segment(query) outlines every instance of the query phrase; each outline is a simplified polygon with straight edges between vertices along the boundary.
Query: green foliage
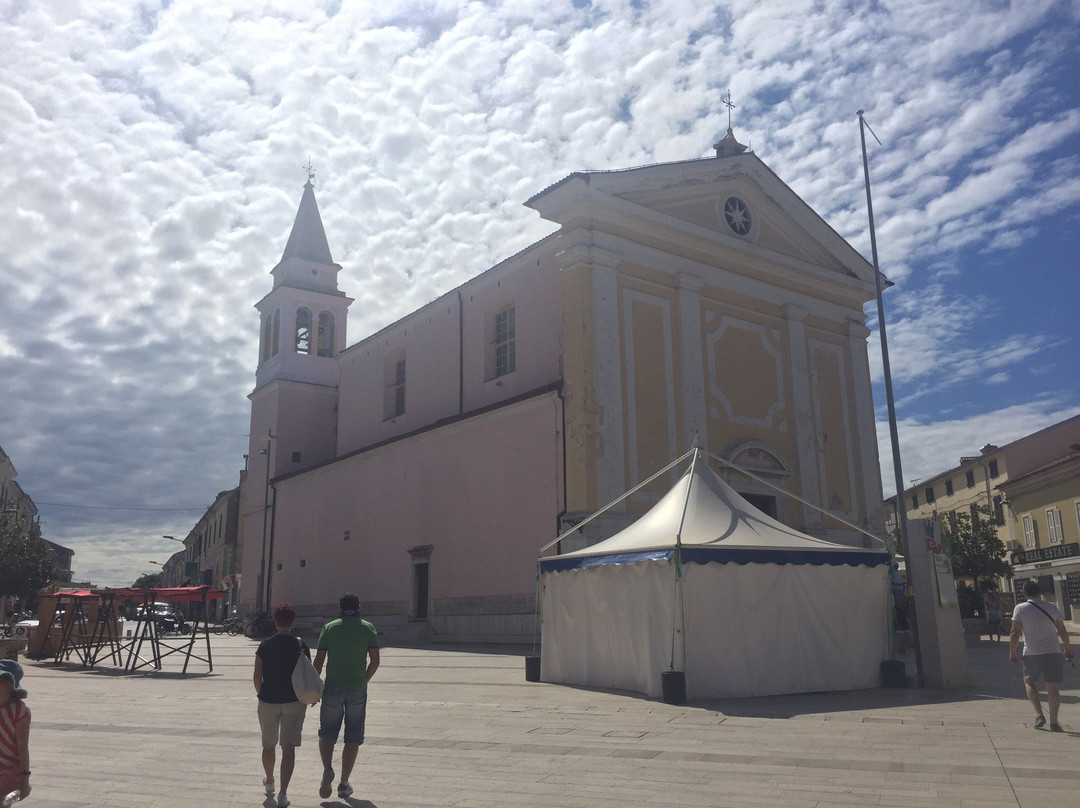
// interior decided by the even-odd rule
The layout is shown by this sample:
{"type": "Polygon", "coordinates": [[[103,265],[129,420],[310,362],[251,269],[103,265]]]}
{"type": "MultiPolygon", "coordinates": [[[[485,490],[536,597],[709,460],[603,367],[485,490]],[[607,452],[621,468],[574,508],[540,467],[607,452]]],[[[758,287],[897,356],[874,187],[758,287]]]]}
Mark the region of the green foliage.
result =
{"type": "Polygon", "coordinates": [[[55,579],[56,569],[54,557],[46,542],[32,533],[23,520],[11,520],[0,524],[0,596],[16,596],[25,602],[31,600],[36,593],[55,579]]]}
{"type": "Polygon", "coordinates": [[[133,588],[143,588],[148,589],[161,587],[162,576],[161,572],[141,575],[132,585],[133,588]]]}
{"type": "Polygon", "coordinates": [[[977,595],[985,585],[985,579],[1012,578],[1012,567],[1006,559],[1007,549],[998,537],[993,510],[981,505],[974,508],[975,518],[967,510],[940,516],[943,529],[943,541],[945,549],[952,563],[955,577],[972,581],[972,591],[977,595]],[[980,579],[984,579],[984,586],[980,587],[980,579]]]}

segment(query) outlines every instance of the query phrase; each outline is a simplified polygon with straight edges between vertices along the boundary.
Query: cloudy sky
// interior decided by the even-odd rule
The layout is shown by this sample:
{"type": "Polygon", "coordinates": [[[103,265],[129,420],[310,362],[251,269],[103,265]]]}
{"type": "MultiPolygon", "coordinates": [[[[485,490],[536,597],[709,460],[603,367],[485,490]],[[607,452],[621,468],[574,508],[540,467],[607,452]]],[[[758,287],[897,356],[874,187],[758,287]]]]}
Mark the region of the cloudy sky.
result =
{"type": "MultiPolygon", "coordinates": [[[[309,154],[317,170],[316,191],[343,289],[352,296],[349,342],[363,337],[552,231],[522,201],[574,170],[615,168],[705,156],[728,124],[721,98],[731,89],[736,135],[859,250],[870,255],[856,110],[862,107],[882,146],[868,136],[881,267],[896,285],[885,297],[906,480],[941,472],[989,441],[1000,444],[1080,412],[1080,332],[1073,309],[1080,297],[1080,2],[1076,0],[814,0],[736,0],[444,2],[0,0],[0,443],[20,471],[18,480],[39,505],[44,535],[75,549],[76,576],[102,584],[127,584],[178,547],[161,534],[183,536],[218,492],[238,484],[257,354],[258,322],[253,304],[268,291],[301,194],[309,154]]],[[[886,491],[893,486],[878,344],[871,342],[886,491]]]]}

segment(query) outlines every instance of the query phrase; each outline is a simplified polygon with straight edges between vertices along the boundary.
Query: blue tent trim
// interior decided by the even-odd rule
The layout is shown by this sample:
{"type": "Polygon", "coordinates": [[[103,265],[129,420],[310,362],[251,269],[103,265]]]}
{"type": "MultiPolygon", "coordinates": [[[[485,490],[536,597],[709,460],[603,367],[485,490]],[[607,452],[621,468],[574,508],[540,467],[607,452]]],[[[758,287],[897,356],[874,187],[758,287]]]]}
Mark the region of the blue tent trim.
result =
{"type": "Polygon", "coordinates": [[[703,564],[712,562],[744,564],[753,563],[764,563],[806,565],[826,565],[875,566],[889,564],[889,555],[885,552],[841,549],[835,550],[811,550],[747,548],[737,548],[689,547],[683,546],[681,554],[682,562],[703,564]]]}
{"type": "MultiPolygon", "coordinates": [[[[888,564],[890,558],[886,552],[839,549],[835,550],[806,550],[749,548],[689,547],[683,546],[681,552],[682,563],[733,563],[743,565],[751,563],[765,564],[826,565],[875,566],[888,564]]],[[[630,564],[654,560],[670,561],[673,556],[674,548],[583,557],[542,559],[540,563],[542,572],[554,572],[614,564],[630,564]]]]}

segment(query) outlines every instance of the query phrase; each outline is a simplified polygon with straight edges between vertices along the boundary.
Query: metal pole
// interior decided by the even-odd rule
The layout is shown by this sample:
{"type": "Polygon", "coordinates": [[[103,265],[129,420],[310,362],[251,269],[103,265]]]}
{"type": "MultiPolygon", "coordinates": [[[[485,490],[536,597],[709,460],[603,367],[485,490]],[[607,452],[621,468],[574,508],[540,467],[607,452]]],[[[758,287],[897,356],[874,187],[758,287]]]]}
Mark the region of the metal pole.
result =
{"type": "Polygon", "coordinates": [[[263,600],[263,586],[266,576],[267,525],[269,506],[269,488],[271,453],[272,442],[273,438],[272,430],[268,430],[267,447],[259,452],[266,455],[265,481],[264,486],[264,513],[262,537],[262,544],[256,596],[256,611],[262,611],[264,607],[263,600]]]}
{"type": "MultiPolygon", "coordinates": [[[[897,503],[897,512],[900,530],[904,543],[905,554],[911,552],[904,494],[903,478],[890,365],[887,343],[886,325],[883,302],[870,184],[867,153],[865,141],[865,122],[863,118],[864,110],[857,110],[860,124],[860,135],[866,196],[867,202],[878,320],[889,423],[897,503]]],[[[923,672],[920,644],[916,641],[915,645],[917,673],[921,679],[923,672]]]]}

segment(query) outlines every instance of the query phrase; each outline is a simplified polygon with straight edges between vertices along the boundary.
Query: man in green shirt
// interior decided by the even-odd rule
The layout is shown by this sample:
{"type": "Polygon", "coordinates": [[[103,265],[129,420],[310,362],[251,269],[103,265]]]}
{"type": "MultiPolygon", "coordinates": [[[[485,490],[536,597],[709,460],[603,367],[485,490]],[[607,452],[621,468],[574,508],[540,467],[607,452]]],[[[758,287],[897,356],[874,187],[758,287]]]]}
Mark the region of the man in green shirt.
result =
{"type": "Polygon", "coordinates": [[[337,796],[343,800],[354,793],[348,781],[358,753],[358,748],[364,741],[367,693],[366,685],[378,668],[380,661],[377,631],[371,623],[359,618],[359,598],[353,594],[345,594],[339,599],[340,617],[326,624],[320,634],[314,666],[321,675],[325,660],[327,664],[320,715],[319,746],[324,769],[319,792],[321,798],[330,798],[335,773],[332,767],[334,745],[344,722],[344,742],[337,796]]]}

